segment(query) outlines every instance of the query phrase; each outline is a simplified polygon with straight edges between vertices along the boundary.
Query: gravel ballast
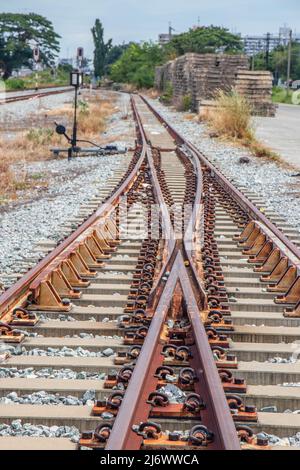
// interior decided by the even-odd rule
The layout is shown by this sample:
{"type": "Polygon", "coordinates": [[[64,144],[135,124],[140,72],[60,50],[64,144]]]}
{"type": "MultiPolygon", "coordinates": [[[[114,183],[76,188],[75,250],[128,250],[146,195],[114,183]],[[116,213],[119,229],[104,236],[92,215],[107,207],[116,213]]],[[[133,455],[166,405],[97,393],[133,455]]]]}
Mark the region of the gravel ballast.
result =
{"type": "MultiPolygon", "coordinates": [[[[25,164],[17,164],[13,169],[16,174],[23,174],[37,182],[32,189],[18,192],[18,202],[13,201],[0,208],[0,286],[7,288],[15,281],[14,273],[25,273],[30,265],[27,259],[31,259],[31,267],[45,254],[34,250],[35,246],[43,240],[58,242],[66,236],[65,226],[69,219],[77,218],[80,211],[80,206],[88,202],[99,193],[120,166],[125,159],[129,161],[130,155],[117,155],[97,157],[79,157],[69,162],[65,159],[55,159],[25,164]]],[[[134,126],[130,112],[129,95],[117,94],[116,108],[107,125],[107,132],[103,135],[110,144],[117,144],[119,148],[128,148],[134,146],[134,126]],[[128,114],[127,119],[122,118],[128,114]]],[[[68,94],[50,96],[42,101],[45,107],[53,108],[61,106],[68,94]]],[[[22,104],[25,115],[34,111],[34,99],[22,104]]],[[[9,108],[11,113],[20,116],[18,107],[9,108]]],[[[101,99],[105,98],[105,92],[101,92],[101,99]]]]}
{"type": "Polygon", "coordinates": [[[17,271],[16,263],[32,256],[34,245],[44,238],[58,242],[64,234],[63,224],[67,223],[67,219],[76,217],[80,210],[80,205],[96,196],[121,162],[123,156],[114,156],[112,157],[100,157],[78,158],[70,162],[66,160],[51,161],[28,165],[28,173],[35,173],[46,172],[49,178],[48,183],[48,188],[36,196],[36,200],[30,201],[12,210],[7,209],[0,217],[0,230],[1,234],[0,245],[0,279],[17,271]]]}
{"type": "Polygon", "coordinates": [[[185,113],[179,113],[165,106],[157,100],[149,100],[151,103],[162,115],[180,134],[193,144],[214,164],[219,168],[230,181],[251,191],[255,191],[259,195],[265,200],[265,209],[269,209],[273,210],[289,221],[290,225],[294,225],[300,232],[300,206],[299,202],[300,188],[300,178],[291,175],[295,175],[295,171],[283,168],[275,162],[271,162],[254,156],[245,149],[236,148],[232,145],[210,138],[208,134],[208,129],[206,125],[195,121],[187,120],[188,115],[185,113]],[[238,161],[243,157],[249,158],[249,164],[242,164],[238,161]]]}

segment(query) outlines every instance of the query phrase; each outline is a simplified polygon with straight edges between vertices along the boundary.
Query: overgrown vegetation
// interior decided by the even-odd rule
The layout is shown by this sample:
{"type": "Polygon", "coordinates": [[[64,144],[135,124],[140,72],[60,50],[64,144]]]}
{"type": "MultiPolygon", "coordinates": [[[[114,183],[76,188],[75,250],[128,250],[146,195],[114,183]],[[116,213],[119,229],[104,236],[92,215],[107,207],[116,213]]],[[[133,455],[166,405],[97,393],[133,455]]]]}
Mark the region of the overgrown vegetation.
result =
{"type": "MultiPolygon", "coordinates": [[[[267,62],[265,53],[261,53],[255,56],[254,61],[255,70],[268,70],[272,72],[276,80],[280,79],[285,82],[287,78],[288,54],[288,46],[280,46],[270,52],[269,57],[268,64],[267,62]]],[[[292,45],[291,78],[293,80],[300,79],[300,44],[293,41],[292,45]]]]}
{"type": "Polygon", "coordinates": [[[14,77],[8,78],[5,82],[5,87],[7,91],[14,90],[22,90],[35,87],[37,82],[39,87],[56,86],[63,86],[69,84],[69,69],[64,66],[60,66],[56,69],[48,69],[41,71],[37,73],[37,80],[35,72],[25,77],[20,78],[18,77],[14,77]]]}
{"type": "Polygon", "coordinates": [[[38,44],[40,51],[40,59],[42,63],[48,66],[53,66],[56,56],[60,49],[59,44],[60,37],[54,30],[52,23],[46,17],[32,13],[27,14],[1,13],[0,16],[0,62],[3,68],[4,74],[3,78],[6,79],[10,77],[13,70],[18,69],[22,66],[32,67],[33,63],[32,54],[32,44],[38,44]]]}
{"type": "Polygon", "coordinates": [[[205,117],[216,136],[230,140],[249,149],[256,157],[276,158],[276,154],[257,140],[255,136],[252,119],[252,107],[245,97],[233,90],[228,93],[219,90],[216,95],[215,108],[207,112],[205,117]]]}
{"type": "Polygon", "coordinates": [[[94,45],[94,72],[96,77],[102,78],[105,72],[106,60],[108,54],[112,47],[112,39],[109,39],[108,42],[104,42],[104,29],[102,24],[100,20],[96,18],[95,24],[91,31],[92,33],[94,45]]]}
{"type": "Polygon", "coordinates": [[[253,132],[251,126],[251,116],[252,110],[250,105],[246,98],[234,90],[229,93],[225,93],[224,91],[218,91],[216,95],[216,109],[209,114],[211,123],[218,134],[233,139],[245,140],[246,139],[253,139],[253,132]]]}
{"type": "Polygon", "coordinates": [[[280,103],[289,104],[293,104],[292,98],[293,96],[293,91],[286,88],[278,87],[274,87],[272,93],[272,99],[274,103],[280,103]]]}
{"type": "Polygon", "coordinates": [[[150,42],[151,43],[146,42],[140,45],[138,44],[130,44],[121,57],[116,63],[112,65],[110,75],[112,80],[123,83],[128,83],[132,84],[138,88],[150,88],[154,85],[155,67],[163,63],[164,57],[164,52],[160,46],[150,42]]]}
{"type": "Polygon", "coordinates": [[[177,57],[189,52],[198,53],[214,53],[221,52],[230,54],[234,54],[243,52],[243,45],[240,37],[231,33],[227,28],[214,26],[213,25],[206,27],[204,26],[189,30],[188,32],[174,36],[173,38],[165,47],[166,52],[169,57],[177,57]]]}
{"type": "Polygon", "coordinates": [[[172,103],[173,95],[173,86],[171,82],[167,82],[164,92],[161,96],[160,99],[163,104],[168,105],[172,103]]]}
{"type": "MultiPolygon", "coordinates": [[[[34,186],[47,184],[47,182],[35,174],[28,176],[26,169],[26,163],[36,161],[46,160],[51,158],[50,147],[67,146],[64,137],[57,135],[52,128],[40,127],[42,128],[30,128],[25,132],[19,134],[16,138],[10,139],[0,139],[0,204],[4,197],[15,198],[17,191],[24,190],[34,186]],[[22,171],[15,171],[17,163],[18,166],[23,165],[22,171]]],[[[87,99],[81,99],[79,105],[78,128],[78,139],[82,138],[98,142],[100,141],[100,135],[105,131],[108,117],[114,112],[114,96],[99,102],[99,98],[87,97],[87,99]]],[[[48,116],[52,116],[58,120],[62,118],[70,131],[73,114],[73,110],[71,105],[67,105],[59,109],[48,111],[48,116]]],[[[80,144],[83,145],[91,146],[89,144],[80,144]]]]}
{"type": "Polygon", "coordinates": [[[240,37],[232,34],[225,28],[210,26],[193,29],[185,33],[175,36],[168,44],[163,47],[150,42],[146,42],[142,44],[130,44],[119,59],[110,67],[110,75],[111,79],[117,82],[132,84],[138,88],[150,88],[154,86],[155,67],[188,52],[209,53],[215,53],[219,52],[231,54],[242,52],[242,43],[240,37]]]}
{"type": "Polygon", "coordinates": [[[191,111],[192,105],[192,99],[191,95],[184,95],[181,99],[177,106],[177,110],[179,111],[186,112],[191,111]]]}

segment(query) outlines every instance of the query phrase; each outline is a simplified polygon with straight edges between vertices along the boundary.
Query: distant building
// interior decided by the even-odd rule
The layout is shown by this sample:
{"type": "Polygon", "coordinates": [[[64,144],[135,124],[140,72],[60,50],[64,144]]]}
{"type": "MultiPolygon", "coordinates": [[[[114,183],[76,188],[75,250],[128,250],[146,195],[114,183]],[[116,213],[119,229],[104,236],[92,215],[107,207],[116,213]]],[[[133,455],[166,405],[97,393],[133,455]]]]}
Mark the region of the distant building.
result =
{"type": "Polygon", "coordinates": [[[300,80],[297,80],[293,82],[292,85],[292,89],[295,90],[299,90],[300,88],[300,80]]]}
{"type": "Polygon", "coordinates": [[[159,34],[159,44],[163,46],[164,45],[168,44],[171,40],[173,37],[173,35],[172,34],[162,33],[163,34],[159,34]]]}
{"type": "MultiPolygon", "coordinates": [[[[243,42],[246,55],[251,56],[251,57],[257,54],[262,53],[270,52],[279,46],[288,46],[289,40],[290,28],[285,26],[280,28],[278,34],[272,34],[268,33],[263,35],[248,35],[241,38],[243,42]]],[[[300,34],[293,34],[293,41],[300,43],[300,34]]]]}
{"type": "Polygon", "coordinates": [[[159,34],[159,38],[158,40],[160,45],[162,46],[167,44],[171,41],[174,36],[173,32],[176,30],[172,27],[171,23],[169,23],[169,26],[168,33],[165,33],[159,34]]]}

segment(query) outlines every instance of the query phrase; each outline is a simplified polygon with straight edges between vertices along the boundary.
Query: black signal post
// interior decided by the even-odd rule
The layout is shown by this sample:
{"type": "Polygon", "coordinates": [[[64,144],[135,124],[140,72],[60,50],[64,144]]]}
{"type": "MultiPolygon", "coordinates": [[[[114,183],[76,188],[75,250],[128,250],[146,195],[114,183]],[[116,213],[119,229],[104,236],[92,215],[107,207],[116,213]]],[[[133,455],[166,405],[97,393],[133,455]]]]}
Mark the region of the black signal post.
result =
{"type": "Polygon", "coordinates": [[[77,148],[77,117],[78,95],[78,90],[81,86],[83,82],[83,76],[81,72],[77,71],[74,71],[70,73],[70,85],[74,87],[75,91],[74,115],[73,130],[73,132],[71,142],[71,147],[68,152],[68,158],[72,158],[73,152],[76,152],[77,148]]]}

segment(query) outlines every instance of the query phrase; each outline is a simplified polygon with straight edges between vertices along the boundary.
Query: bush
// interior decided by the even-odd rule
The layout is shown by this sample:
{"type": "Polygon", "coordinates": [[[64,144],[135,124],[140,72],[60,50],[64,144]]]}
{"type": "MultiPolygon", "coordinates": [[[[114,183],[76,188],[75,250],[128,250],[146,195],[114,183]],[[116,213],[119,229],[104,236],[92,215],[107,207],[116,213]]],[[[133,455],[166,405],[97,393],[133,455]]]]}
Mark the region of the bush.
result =
{"type": "Polygon", "coordinates": [[[25,88],[25,82],[23,79],[19,78],[9,78],[9,79],[5,81],[6,89],[9,90],[24,90],[25,88]]]}
{"type": "Polygon", "coordinates": [[[214,137],[224,137],[236,141],[244,147],[246,147],[254,156],[261,158],[266,158],[274,160],[278,159],[277,154],[256,139],[254,131],[252,127],[252,108],[247,99],[233,90],[227,94],[223,91],[218,91],[216,98],[216,109],[207,111],[202,117],[209,122],[214,131],[214,137]]]}
{"type": "Polygon", "coordinates": [[[110,71],[110,77],[114,82],[121,83],[128,83],[140,88],[150,88],[154,86],[155,66],[163,63],[163,51],[159,46],[150,42],[150,43],[137,44],[133,43],[125,50],[119,60],[112,65],[110,71]]]}
{"type": "Polygon", "coordinates": [[[213,127],[218,134],[229,138],[251,140],[253,139],[253,132],[251,120],[252,120],[252,107],[246,98],[238,94],[236,91],[232,90],[229,94],[223,91],[219,91],[216,96],[216,109],[209,114],[209,119],[213,127]]]}
{"type": "Polygon", "coordinates": [[[30,129],[26,136],[29,141],[33,142],[37,145],[43,145],[50,144],[53,136],[55,132],[51,129],[45,129],[39,128],[41,129],[30,129]]]}
{"type": "Polygon", "coordinates": [[[192,97],[189,95],[184,95],[181,99],[179,105],[178,103],[177,110],[179,111],[186,112],[191,111],[192,105],[192,97]]]}
{"type": "Polygon", "coordinates": [[[274,87],[272,93],[272,99],[274,103],[281,103],[288,104],[292,104],[292,100],[293,92],[290,90],[285,89],[287,88],[278,87],[274,87]]]}
{"type": "Polygon", "coordinates": [[[172,103],[173,95],[173,86],[171,82],[167,82],[163,95],[160,97],[160,101],[164,104],[168,105],[172,103]]]}

